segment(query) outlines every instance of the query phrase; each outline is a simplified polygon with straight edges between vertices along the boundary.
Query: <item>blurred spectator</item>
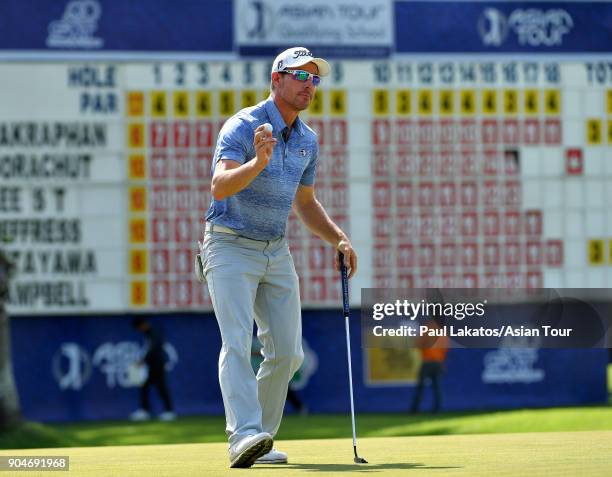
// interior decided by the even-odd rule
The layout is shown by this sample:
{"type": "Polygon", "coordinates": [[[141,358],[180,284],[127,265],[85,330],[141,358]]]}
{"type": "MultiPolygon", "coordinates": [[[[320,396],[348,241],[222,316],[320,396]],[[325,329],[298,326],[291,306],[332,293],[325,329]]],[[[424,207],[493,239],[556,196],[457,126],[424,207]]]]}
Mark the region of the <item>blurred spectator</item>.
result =
{"type": "Polygon", "coordinates": [[[141,317],[137,317],[132,320],[132,326],[145,336],[145,354],[139,365],[147,367],[147,376],[141,387],[140,392],[141,407],[130,415],[130,419],[134,421],[142,421],[149,420],[151,416],[151,410],[149,396],[149,392],[152,385],[156,387],[163,402],[165,410],[158,416],[161,421],[173,421],[176,417],[173,408],[170,393],[166,381],[166,371],[165,369],[166,357],[163,347],[164,342],[163,337],[160,331],[152,326],[150,322],[141,317]]]}
{"type": "MultiPolygon", "coordinates": [[[[448,336],[435,337],[423,336],[418,340],[417,344],[420,349],[422,360],[418,378],[418,383],[415,392],[411,408],[412,413],[418,413],[422,396],[426,381],[430,381],[434,394],[433,412],[440,412],[442,402],[441,389],[441,378],[445,370],[445,361],[448,350],[448,336]]],[[[438,330],[442,329],[439,323],[435,320],[430,320],[424,324],[431,330],[438,330]]]]}

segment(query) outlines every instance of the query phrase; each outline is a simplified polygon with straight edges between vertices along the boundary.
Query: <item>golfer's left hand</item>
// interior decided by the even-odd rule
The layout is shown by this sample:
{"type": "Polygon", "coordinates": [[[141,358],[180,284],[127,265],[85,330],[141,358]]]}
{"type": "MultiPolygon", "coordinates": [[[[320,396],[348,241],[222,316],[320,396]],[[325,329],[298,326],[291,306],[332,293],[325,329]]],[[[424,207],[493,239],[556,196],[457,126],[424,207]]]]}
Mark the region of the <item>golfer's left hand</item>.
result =
{"type": "MultiPolygon", "coordinates": [[[[344,264],[347,268],[348,276],[349,279],[353,277],[357,270],[357,255],[352,245],[348,239],[341,239],[336,248],[338,252],[341,252],[344,256],[344,264]]],[[[335,255],[335,268],[338,272],[340,270],[339,255],[337,252],[335,255]]]]}

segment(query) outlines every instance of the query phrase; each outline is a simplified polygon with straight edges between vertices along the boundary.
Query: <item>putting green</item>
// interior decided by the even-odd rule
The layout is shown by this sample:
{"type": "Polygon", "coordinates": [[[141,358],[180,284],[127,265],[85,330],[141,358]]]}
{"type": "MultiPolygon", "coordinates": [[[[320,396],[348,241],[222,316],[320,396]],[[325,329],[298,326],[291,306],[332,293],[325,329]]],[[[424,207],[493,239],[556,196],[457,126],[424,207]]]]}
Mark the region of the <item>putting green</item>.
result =
{"type": "MultiPolygon", "coordinates": [[[[585,431],[518,434],[373,438],[365,438],[358,441],[360,455],[368,460],[369,464],[357,465],[352,463],[352,444],[350,439],[329,439],[278,441],[275,446],[289,453],[290,465],[257,465],[250,469],[229,469],[225,444],[221,443],[49,449],[33,449],[14,451],[1,451],[0,455],[70,455],[70,472],[50,474],[55,476],[70,475],[81,477],[113,477],[159,476],[170,477],[246,475],[266,476],[273,475],[281,477],[303,475],[340,475],[347,476],[368,474],[390,476],[408,475],[414,470],[414,475],[485,476],[607,476],[612,475],[612,431],[585,431]]],[[[49,472],[30,472],[18,475],[49,476],[49,472]]]]}

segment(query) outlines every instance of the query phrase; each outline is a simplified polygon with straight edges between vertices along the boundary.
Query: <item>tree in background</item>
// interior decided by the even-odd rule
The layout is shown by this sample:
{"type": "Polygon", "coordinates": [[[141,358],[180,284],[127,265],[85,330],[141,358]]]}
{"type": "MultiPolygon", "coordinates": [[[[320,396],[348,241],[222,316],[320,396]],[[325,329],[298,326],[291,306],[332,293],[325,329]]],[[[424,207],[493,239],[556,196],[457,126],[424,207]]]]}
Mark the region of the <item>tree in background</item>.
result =
{"type": "Polygon", "coordinates": [[[5,303],[8,297],[9,286],[9,282],[14,269],[13,265],[4,251],[0,248],[0,432],[9,428],[17,426],[21,421],[21,416],[18,396],[13,375],[13,371],[11,355],[9,318],[5,308],[5,303]]]}

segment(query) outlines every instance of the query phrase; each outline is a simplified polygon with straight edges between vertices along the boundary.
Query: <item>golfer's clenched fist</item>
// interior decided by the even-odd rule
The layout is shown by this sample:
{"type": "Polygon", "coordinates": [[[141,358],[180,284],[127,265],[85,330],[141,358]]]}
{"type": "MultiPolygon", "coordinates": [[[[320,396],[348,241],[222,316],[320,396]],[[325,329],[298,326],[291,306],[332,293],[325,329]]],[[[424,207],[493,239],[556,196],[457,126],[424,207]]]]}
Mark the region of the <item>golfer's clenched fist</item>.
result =
{"type": "Polygon", "coordinates": [[[266,167],[272,156],[273,150],[278,141],[272,136],[271,130],[265,128],[265,124],[260,126],[255,130],[254,141],[254,145],[256,152],[256,162],[263,167],[266,167]]]}

